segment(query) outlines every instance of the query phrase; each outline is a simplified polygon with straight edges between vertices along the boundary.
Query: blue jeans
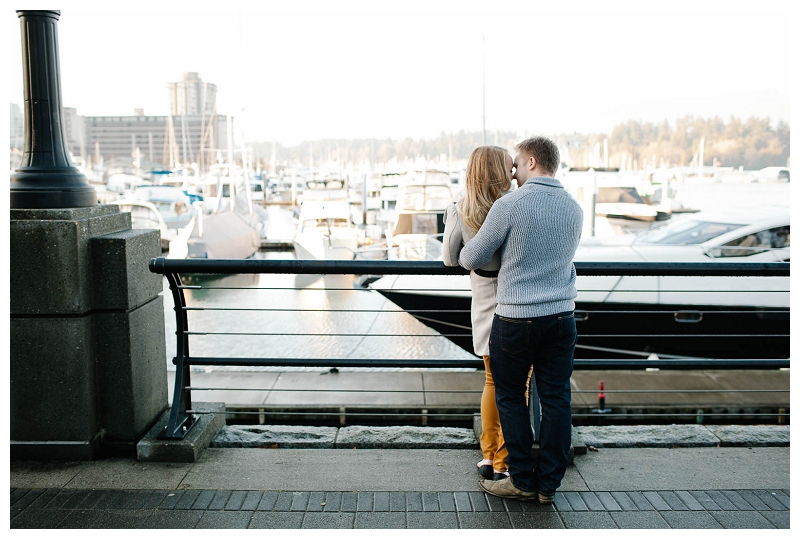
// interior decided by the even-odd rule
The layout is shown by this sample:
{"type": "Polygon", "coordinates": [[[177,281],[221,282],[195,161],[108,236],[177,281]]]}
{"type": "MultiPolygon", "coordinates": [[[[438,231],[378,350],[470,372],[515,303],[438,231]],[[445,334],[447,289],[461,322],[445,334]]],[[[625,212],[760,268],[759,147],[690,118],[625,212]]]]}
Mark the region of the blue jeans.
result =
{"type": "Polygon", "coordinates": [[[494,316],[490,339],[490,366],[494,379],[497,406],[508,452],[508,470],[513,484],[521,490],[552,495],[560,485],[568,464],[568,453],[571,441],[571,393],[570,382],[577,334],[573,311],[541,317],[516,319],[494,316]],[[533,434],[531,428],[529,409],[525,401],[526,381],[531,364],[542,410],[538,459],[532,458],[533,434]]]}

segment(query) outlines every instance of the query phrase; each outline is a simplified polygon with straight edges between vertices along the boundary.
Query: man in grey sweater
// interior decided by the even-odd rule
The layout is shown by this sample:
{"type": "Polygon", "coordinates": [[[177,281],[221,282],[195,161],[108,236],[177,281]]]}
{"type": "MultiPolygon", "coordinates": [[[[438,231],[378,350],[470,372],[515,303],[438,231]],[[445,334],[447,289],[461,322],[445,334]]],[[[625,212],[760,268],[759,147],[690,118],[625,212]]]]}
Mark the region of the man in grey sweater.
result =
{"type": "Polygon", "coordinates": [[[498,278],[497,303],[490,338],[490,367],[494,377],[497,405],[507,448],[510,477],[497,481],[481,480],[480,487],[491,495],[550,504],[566,470],[571,439],[571,401],[570,380],[577,337],[574,318],[574,299],[577,295],[575,271],[573,261],[583,227],[583,214],[579,205],[554,177],[560,162],[557,146],[547,138],[535,137],[517,144],[514,165],[518,189],[495,201],[477,235],[460,250],[459,265],[470,270],[484,266],[498,249],[502,254],[498,278]],[[531,455],[533,440],[528,406],[525,401],[526,382],[531,364],[542,410],[538,458],[534,461],[531,455]]]}

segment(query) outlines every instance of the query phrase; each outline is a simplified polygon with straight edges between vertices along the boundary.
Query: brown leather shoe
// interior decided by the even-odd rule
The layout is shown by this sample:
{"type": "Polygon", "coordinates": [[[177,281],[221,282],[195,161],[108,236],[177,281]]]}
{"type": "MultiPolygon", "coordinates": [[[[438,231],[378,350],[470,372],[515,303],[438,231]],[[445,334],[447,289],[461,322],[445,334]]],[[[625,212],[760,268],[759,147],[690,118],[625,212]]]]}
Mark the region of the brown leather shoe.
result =
{"type": "Polygon", "coordinates": [[[537,501],[537,492],[523,491],[514,486],[509,476],[498,481],[484,479],[479,482],[481,489],[489,494],[503,498],[515,499],[523,501],[532,502],[537,501]]]}

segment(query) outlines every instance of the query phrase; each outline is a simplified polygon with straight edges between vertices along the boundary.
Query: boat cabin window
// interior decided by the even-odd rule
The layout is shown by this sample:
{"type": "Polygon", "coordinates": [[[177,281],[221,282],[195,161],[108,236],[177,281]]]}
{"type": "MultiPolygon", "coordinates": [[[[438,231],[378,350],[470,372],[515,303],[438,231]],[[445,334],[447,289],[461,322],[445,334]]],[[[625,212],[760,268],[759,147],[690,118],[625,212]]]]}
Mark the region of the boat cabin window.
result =
{"type": "Polygon", "coordinates": [[[673,245],[688,245],[699,244],[741,227],[741,224],[684,220],[651,230],[637,237],[633,243],[673,245]]]}
{"type": "Polygon", "coordinates": [[[775,248],[782,248],[789,247],[789,226],[784,226],[749,234],[731,241],[711,251],[713,257],[739,257],[748,256],[766,251],[775,248]]]}
{"type": "Polygon", "coordinates": [[[397,223],[392,235],[407,234],[422,234],[433,235],[442,234],[444,230],[443,215],[438,213],[434,214],[423,213],[419,214],[410,214],[406,213],[398,216],[397,223]]]}

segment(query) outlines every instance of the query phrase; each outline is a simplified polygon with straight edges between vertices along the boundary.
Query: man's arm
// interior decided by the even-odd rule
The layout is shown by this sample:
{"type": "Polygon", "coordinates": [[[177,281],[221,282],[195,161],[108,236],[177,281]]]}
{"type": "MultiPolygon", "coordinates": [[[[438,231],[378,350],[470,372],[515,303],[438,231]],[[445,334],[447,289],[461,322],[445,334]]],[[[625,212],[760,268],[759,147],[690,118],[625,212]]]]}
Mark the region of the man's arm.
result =
{"type": "Polygon", "coordinates": [[[459,265],[470,270],[481,268],[490,262],[494,253],[501,248],[508,234],[508,209],[507,204],[501,204],[501,198],[490,209],[484,222],[475,237],[462,248],[459,258],[459,265]]]}

